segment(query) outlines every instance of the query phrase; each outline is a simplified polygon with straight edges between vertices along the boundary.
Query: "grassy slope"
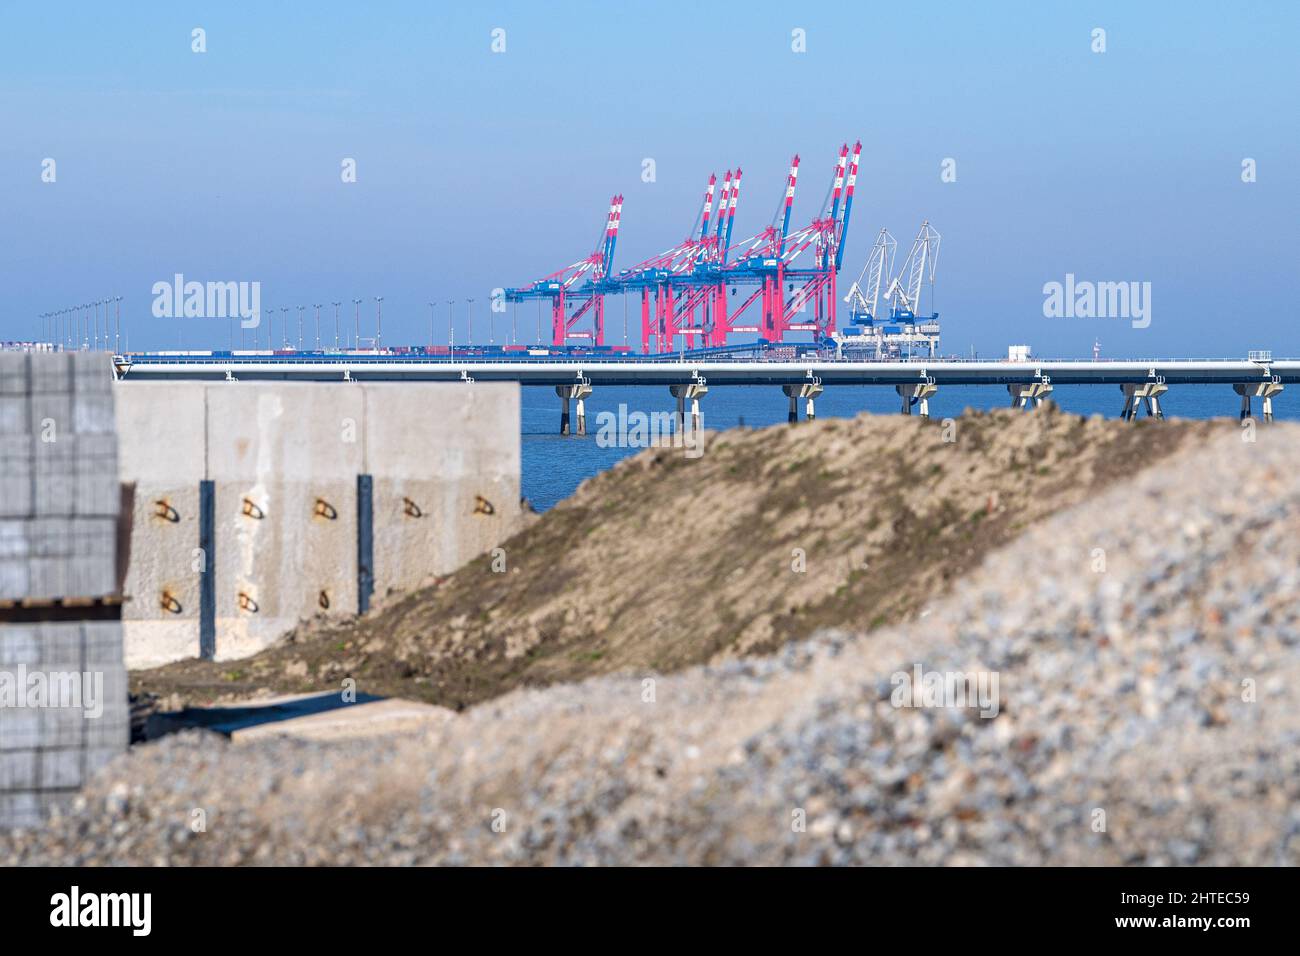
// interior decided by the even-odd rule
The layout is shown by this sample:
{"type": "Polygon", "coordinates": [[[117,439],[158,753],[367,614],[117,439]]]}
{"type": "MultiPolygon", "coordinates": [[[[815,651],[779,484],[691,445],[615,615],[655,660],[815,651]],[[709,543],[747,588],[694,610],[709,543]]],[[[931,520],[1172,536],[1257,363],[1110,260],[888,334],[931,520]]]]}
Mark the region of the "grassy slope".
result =
{"type": "Polygon", "coordinates": [[[411,697],[460,709],[522,685],[539,685],[619,670],[666,671],[734,656],[766,653],[829,624],[865,630],[918,615],[957,578],[1032,522],[1083,499],[1222,424],[1184,421],[1126,423],[1069,416],[1049,408],[1037,413],[968,413],[955,423],[955,441],[945,441],[944,425],[915,418],[867,416],[712,435],[702,458],[688,459],[677,449],[651,449],[584,483],[577,493],[506,543],[506,572],[497,573],[486,555],[430,587],[391,599],[362,620],[305,623],[282,644],[244,662],[185,662],[132,675],[133,689],[197,704],[270,691],[336,690],[349,675],[363,692],[411,697]]]}

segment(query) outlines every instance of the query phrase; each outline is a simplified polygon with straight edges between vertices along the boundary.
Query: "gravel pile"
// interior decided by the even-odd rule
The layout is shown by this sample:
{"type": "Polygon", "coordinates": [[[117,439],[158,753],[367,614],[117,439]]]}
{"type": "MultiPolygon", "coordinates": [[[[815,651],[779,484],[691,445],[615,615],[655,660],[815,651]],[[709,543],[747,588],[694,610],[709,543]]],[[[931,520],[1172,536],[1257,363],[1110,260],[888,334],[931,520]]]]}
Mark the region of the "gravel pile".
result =
{"type": "Polygon", "coordinates": [[[71,812],[41,831],[0,834],[0,861],[32,863],[301,863],[1300,864],[1300,709],[1291,690],[1300,683],[1300,427],[1277,424],[1246,444],[1233,429],[1136,474],[1130,481],[1034,526],[911,623],[855,637],[856,621],[766,658],[735,661],[664,676],[636,674],[515,692],[462,713],[428,736],[328,745],[276,740],[236,746],[198,732],[139,747],[107,769],[71,812]],[[896,707],[897,675],[919,667],[926,673],[963,672],[997,678],[997,696],[974,706],[896,707]]]}

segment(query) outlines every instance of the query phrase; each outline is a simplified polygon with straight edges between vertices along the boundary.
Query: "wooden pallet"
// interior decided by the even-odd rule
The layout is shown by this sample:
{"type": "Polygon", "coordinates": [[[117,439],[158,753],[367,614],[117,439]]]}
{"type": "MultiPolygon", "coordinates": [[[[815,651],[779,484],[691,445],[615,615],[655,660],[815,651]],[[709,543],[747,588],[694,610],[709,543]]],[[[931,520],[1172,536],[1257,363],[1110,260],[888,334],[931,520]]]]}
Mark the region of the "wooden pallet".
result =
{"type": "Polygon", "coordinates": [[[120,620],[123,597],[117,594],[85,597],[0,599],[0,623],[28,623],[43,622],[120,620]]]}

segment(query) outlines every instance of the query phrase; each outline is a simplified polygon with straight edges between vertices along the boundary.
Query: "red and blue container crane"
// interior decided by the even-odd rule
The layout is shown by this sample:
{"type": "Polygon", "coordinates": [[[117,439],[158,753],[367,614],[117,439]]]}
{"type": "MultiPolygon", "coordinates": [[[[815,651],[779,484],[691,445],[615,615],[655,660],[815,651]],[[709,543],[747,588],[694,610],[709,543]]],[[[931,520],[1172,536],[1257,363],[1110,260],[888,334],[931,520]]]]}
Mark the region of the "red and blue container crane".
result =
{"type": "Polygon", "coordinates": [[[590,338],[595,345],[604,346],[604,296],[614,294],[641,296],[641,349],[645,353],[675,351],[679,339],[682,347],[724,347],[733,333],[753,333],[770,343],[783,342],[789,332],[809,331],[817,344],[829,340],[836,330],[836,277],[841,266],[853,202],[861,151],[861,142],[840,149],[826,203],[808,226],[790,231],[801,157],[791,159],[783,197],[771,224],[757,235],[733,244],[732,238],[742,176],[741,168],[726,171],[719,195],[716,174],[710,175],[698,214],[684,241],[617,274],[611,272],[624,197],[612,197],[602,242],[590,255],[527,286],[505,290],[506,301],[549,300],[552,313],[552,345],[564,347],[573,338],[590,338]],[[732,308],[727,294],[753,287],[739,306],[732,308]],[[757,301],[760,310],[752,324],[742,323],[746,312],[757,301]],[[592,329],[575,330],[577,323],[590,313],[592,329]]]}
{"type": "Polygon", "coordinates": [[[564,347],[571,338],[590,339],[594,345],[604,346],[604,293],[597,290],[611,268],[615,251],[623,201],[622,194],[611,198],[605,226],[599,245],[591,254],[526,286],[504,290],[506,303],[547,300],[551,303],[552,345],[564,347]],[[592,317],[592,328],[575,332],[575,327],[589,312],[592,317]]]}

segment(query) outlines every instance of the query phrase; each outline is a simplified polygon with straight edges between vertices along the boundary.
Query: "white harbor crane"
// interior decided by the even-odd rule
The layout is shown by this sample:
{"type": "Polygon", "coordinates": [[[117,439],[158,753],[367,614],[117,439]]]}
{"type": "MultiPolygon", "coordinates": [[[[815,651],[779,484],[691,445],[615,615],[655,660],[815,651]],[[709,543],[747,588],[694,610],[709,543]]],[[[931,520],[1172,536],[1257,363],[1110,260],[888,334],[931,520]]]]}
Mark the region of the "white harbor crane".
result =
{"type": "Polygon", "coordinates": [[[920,315],[922,293],[927,280],[931,287],[931,308],[940,238],[927,219],[922,225],[901,268],[895,274],[894,265],[897,243],[886,229],[881,229],[858,281],[854,282],[843,300],[850,305],[851,322],[834,335],[838,354],[866,361],[887,361],[913,357],[918,351],[932,358],[937,354],[940,330],[937,312],[920,315]],[[889,311],[887,316],[878,316],[877,309],[883,306],[889,311]],[[883,304],[881,300],[882,285],[884,289],[883,304]]]}
{"type": "Polygon", "coordinates": [[[886,277],[892,272],[897,246],[896,240],[882,227],[859,277],[851,286],[843,301],[849,305],[852,320],[860,324],[870,324],[875,320],[882,286],[886,277]],[[865,323],[858,321],[865,318],[865,323]]]}
{"type": "Polygon", "coordinates": [[[897,319],[914,319],[919,316],[920,300],[923,282],[927,280],[933,290],[938,254],[941,236],[925,220],[922,224],[909,253],[899,272],[890,282],[886,296],[891,303],[891,317],[897,319]]]}

